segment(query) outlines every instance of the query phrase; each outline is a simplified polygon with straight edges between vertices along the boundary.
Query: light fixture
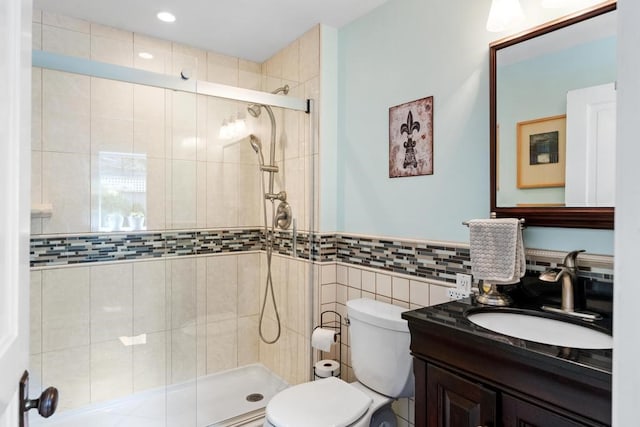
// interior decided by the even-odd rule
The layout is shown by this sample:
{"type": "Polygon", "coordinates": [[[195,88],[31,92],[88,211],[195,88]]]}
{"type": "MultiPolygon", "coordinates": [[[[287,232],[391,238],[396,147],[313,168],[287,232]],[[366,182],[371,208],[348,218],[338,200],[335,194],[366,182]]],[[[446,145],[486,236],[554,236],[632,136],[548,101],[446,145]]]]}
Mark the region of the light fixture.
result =
{"type": "Polygon", "coordinates": [[[162,11],[157,14],[157,18],[162,21],[165,22],[171,23],[176,21],[176,16],[171,13],[166,11],[162,11]]]}
{"type": "Polygon", "coordinates": [[[142,52],[138,53],[138,56],[143,59],[147,59],[148,60],[153,59],[153,55],[151,53],[147,52],[142,52]]]}
{"type": "Polygon", "coordinates": [[[486,26],[487,30],[493,32],[500,32],[505,30],[524,18],[524,14],[521,7],[519,0],[492,0],[492,2],[486,26]]]}

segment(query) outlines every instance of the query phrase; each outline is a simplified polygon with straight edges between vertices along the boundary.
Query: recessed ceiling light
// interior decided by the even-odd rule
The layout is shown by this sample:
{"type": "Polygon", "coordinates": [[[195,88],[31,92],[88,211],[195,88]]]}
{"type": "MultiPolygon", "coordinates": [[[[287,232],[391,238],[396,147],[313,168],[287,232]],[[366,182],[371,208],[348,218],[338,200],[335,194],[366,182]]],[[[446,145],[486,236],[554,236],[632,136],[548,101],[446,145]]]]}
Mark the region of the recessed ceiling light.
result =
{"type": "Polygon", "coordinates": [[[151,53],[147,52],[141,52],[137,55],[141,58],[144,59],[153,59],[153,55],[151,53]]]}
{"type": "Polygon", "coordinates": [[[157,18],[162,21],[165,22],[174,22],[176,19],[175,15],[172,14],[172,13],[164,11],[157,13],[157,18]]]}

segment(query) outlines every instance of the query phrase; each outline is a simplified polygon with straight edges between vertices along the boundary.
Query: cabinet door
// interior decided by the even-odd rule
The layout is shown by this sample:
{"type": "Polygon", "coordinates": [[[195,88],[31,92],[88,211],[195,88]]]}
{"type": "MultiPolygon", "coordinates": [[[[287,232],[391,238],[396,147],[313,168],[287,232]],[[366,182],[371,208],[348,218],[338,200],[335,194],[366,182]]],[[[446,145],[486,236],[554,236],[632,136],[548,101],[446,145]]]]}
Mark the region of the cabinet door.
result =
{"type": "Polygon", "coordinates": [[[545,427],[549,426],[558,427],[584,427],[588,424],[583,424],[569,419],[555,413],[506,394],[502,394],[502,421],[504,427],[545,427]]]}
{"type": "Polygon", "coordinates": [[[496,425],[496,394],[492,391],[479,384],[464,379],[452,373],[429,364],[427,370],[427,426],[432,427],[473,427],[484,426],[491,427],[496,425]]]}

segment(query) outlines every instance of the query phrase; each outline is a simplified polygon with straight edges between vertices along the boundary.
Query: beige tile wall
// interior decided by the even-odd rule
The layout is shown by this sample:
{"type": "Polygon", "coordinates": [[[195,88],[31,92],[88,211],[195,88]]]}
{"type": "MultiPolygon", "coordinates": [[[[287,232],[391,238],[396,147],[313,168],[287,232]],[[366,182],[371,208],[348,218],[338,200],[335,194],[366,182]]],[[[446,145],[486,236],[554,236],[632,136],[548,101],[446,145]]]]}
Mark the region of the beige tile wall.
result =
{"type": "MultiPolygon", "coordinates": [[[[318,268],[305,260],[273,255],[272,275],[281,324],[281,338],[274,344],[260,343],[260,361],[292,385],[309,380],[311,369],[310,337],[313,309],[311,303],[314,290],[309,281],[319,276],[314,273],[318,268]]],[[[309,115],[275,108],[274,113],[279,131],[274,156],[280,171],[275,180],[275,191],[285,190],[299,230],[309,230],[311,209],[317,209],[317,188],[313,181],[313,168],[318,156],[317,142],[318,134],[310,134],[312,119],[309,115]]],[[[318,99],[319,95],[320,27],[317,25],[264,63],[261,68],[263,89],[271,91],[286,84],[290,86],[289,96],[318,99]]],[[[267,339],[273,339],[277,333],[275,313],[270,303],[265,312],[264,333],[267,339]]],[[[260,122],[263,136],[268,134],[270,125],[266,114],[262,114],[260,122]]],[[[267,140],[263,138],[264,158],[269,159],[270,149],[267,140]]],[[[263,282],[260,295],[262,300],[265,291],[263,282]]],[[[266,271],[263,267],[262,278],[266,278],[266,271]]],[[[266,265],[265,255],[262,265],[266,265]]]]}
{"type": "MultiPolygon", "coordinates": [[[[249,129],[262,139],[265,155],[268,160],[270,127],[267,113],[256,120],[247,114],[244,103],[42,69],[33,68],[32,203],[52,203],[53,217],[32,221],[33,234],[70,233],[97,231],[101,229],[98,207],[98,153],[104,151],[147,155],[147,193],[146,226],[152,230],[223,227],[260,226],[262,221],[261,188],[256,156],[245,138],[235,141],[220,140],[218,134],[223,120],[244,115],[249,129]]],[[[190,68],[196,78],[246,88],[271,90],[286,83],[291,86],[290,96],[318,98],[319,27],[314,28],[263,65],[174,43],[49,13],[36,11],[34,26],[34,48],[158,72],[178,74],[183,68],[190,68]],[[154,59],[142,60],[137,54],[143,51],[153,53],[154,59]]],[[[281,171],[277,178],[277,190],[286,189],[300,229],[308,229],[309,204],[312,197],[310,163],[316,153],[311,148],[308,118],[306,114],[275,109],[278,133],[276,158],[281,171]]]]}
{"type": "Polygon", "coordinates": [[[54,384],[61,390],[60,408],[64,410],[190,379],[260,361],[257,328],[261,257],[259,253],[193,257],[60,268],[31,271],[31,368],[35,390],[41,383],[54,384]],[[146,339],[144,344],[126,346],[123,337],[146,339]]]}
{"type": "MultiPolygon", "coordinates": [[[[313,289],[309,284],[317,267],[305,260],[292,258],[273,254],[272,263],[272,269],[273,288],[276,299],[281,326],[280,333],[280,338],[275,344],[268,344],[260,341],[260,362],[281,377],[290,384],[296,384],[310,380],[311,364],[311,353],[310,340],[312,312],[312,297],[313,289]]],[[[269,293],[265,313],[265,320],[263,326],[263,334],[267,340],[273,340],[277,334],[276,317],[269,293]]],[[[265,293],[266,263],[266,255],[262,254],[262,280],[260,291],[260,301],[263,301],[265,293]]]]}
{"type": "MultiPolygon", "coordinates": [[[[415,309],[426,306],[434,305],[449,301],[446,284],[422,280],[418,280],[414,277],[386,272],[376,269],[355,267],[347,264],[339,263],[326,263],[320,266],[319,298],[317,299],[320,311],[335,310],[344,318],[346,314],[346,304],[348,300],[362,297],[382,301],[409,309],[415,309]]],[[[414,400],[404,398],[394,402],[393,407],[398,419],[398,426],[405,426],[414,425],[414,400]]],[[[342,379],[351,382],[356,380],[351,365],[351,358],[348,327],[342,326],[342,358],[343,362],[342,379]]],[[[331,353],[324,353],[314,350],[314,361],[324,358],[338,359],[338,349],[335,345],[331,353]]]]}
{"type": "MultiPolygon", "coordinates": [[[[276,177],[276,189],[287,191],[288,200],[293,209],[298,228],[302,230],[309,230],[311,225],[317,230],[317,215],[314,215],[316,224],[309,224],[312,209],[317,209],[318,188],[313,183],[313,168],[317,169],[319,136],[318,132],[319,126],[314,126],[314,133],[310,129],[311,123],[317,123],[317,109],[310,115],[287,110],[276,109],[274,113],[279,131],[276,147],[275,160],[281,171],[276,177]]],[[[320,84],[320,26],[317,25],[262,64],[262,89],[270,91],[287,84],[291,87],[289,96],[314,100],[319,106],[320,84]]],[[[262,135],[268,135],[268,118],[263,113],[262,118],[263,130],[262,135]]],[[[269,149],[265,147],[265,158],[269,157],[269,149]]],[[[263,138],[263,146],[268,145],[263,138]]]]}

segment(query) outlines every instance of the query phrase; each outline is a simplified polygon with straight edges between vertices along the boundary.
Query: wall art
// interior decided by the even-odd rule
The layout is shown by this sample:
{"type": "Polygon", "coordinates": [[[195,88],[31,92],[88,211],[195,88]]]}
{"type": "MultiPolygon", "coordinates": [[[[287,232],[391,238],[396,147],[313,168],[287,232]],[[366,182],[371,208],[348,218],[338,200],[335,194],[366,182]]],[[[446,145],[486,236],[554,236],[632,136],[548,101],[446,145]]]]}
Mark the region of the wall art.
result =
{"type": "Polygon", "coordinates": [[[389,108],[389,178],[425,175],[433,175],[433,96],[424,98],[389,108]]]}

